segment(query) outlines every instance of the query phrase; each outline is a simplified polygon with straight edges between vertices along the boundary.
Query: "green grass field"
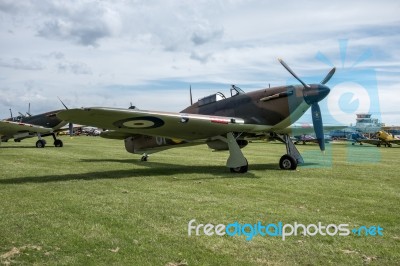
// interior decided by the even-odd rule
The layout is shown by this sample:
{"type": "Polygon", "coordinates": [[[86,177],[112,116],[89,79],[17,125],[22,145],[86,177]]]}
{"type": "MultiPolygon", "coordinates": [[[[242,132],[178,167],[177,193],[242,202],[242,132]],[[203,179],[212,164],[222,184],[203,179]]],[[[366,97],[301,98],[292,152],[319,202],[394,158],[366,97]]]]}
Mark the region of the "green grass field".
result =
{"type": "Polygon", "coordinates": [[[140,156],[126,153],[122,141],[107,140],[96,137],[63,137],[64,148],[55,148],[50,145],[43,149],[34,148],[35,138],[20,143],[8,142],[0,146],[1,165],[0,190],[0,262],[4,264],[69,265],[247,265],[400,265],[400,148],[378,148],[371,146],[354,146],[334,143],[325,157],[333,158],[332,162],[323,158],[316,145],[299,145],[299,149],[306,157],[308,163],[296,171],[283,171],[278,169],[278,160],[286,149],[282,144],[252,143],[243,150],[250,164],[248,174],[232,174],[224,167],[228,152],[212,152],[205,146],[173,149],[152,155],[148,162],[139,162],[140,156]],[[250,241],[246,241],[245,236],[188,236],[188,222],[193,219],[198,223],[226,224],[235,222],[254,223],[261,221],[267,223],[313,223],[336,224],[347,223],[351,227],[381,225],[384,236],[290,236],[284,241],[279,237],[256,236],[250,241]]]}

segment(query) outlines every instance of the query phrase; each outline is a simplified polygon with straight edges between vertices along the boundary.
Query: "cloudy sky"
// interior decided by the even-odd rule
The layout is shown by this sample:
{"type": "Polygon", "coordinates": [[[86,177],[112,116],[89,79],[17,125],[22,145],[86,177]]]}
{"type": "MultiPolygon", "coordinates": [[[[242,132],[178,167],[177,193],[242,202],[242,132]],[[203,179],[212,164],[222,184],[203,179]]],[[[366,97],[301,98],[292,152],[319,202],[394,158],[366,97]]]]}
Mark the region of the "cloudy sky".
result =
{"type": "MultiPolygon", "coordinates": [[[[193,90],[193,97],[197,99],[217,91],[228,93],[230,84],[235,84],[246,91],[289,83],[298,84],[278,62],[277,57],[283,58],[297,74],[308,82],[319,82],[334,65],[338,71],[329,84],[332,92],[321,105],[330,118],[342,122],[354,122],[355,113],[369,111],[388,124],[400,125],[399,99],[400,93],[400,29],[400,2],[396,1],[212,1],[143,1],[139,0],[125,1],[47,1],[43,0],[31,1],[0,0],[0,118],[9,117],[9,109],[25,113],[31,102],[31,113],[37,113],[63,108],[58,100],[57,95],[70,107],[94,106],[127,107],[131,103],[142,109],[153,110],[180,111],[189,104],[189,85],[193,90]]],[[[301,120],[311,121],[310,116],[306,114],[301,120]]]]}

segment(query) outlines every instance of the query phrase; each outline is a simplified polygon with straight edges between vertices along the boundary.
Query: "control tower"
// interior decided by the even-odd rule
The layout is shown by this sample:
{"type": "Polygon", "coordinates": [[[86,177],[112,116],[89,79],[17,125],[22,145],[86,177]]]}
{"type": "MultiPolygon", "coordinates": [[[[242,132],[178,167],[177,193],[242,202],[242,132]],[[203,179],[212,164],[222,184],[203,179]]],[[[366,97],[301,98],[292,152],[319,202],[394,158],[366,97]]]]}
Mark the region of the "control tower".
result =
{"type": "Polygon", "coordinates": [[[372,114],[364,113],[360,113],[362,114],[356,114],[357,118],[356,119],[355,129],[358,131],[365,133],[374,133],[380,130],[382,130],[380,129],[386,125],[384,123],[380,123],[378,119],[371,118],[372,114]]]}

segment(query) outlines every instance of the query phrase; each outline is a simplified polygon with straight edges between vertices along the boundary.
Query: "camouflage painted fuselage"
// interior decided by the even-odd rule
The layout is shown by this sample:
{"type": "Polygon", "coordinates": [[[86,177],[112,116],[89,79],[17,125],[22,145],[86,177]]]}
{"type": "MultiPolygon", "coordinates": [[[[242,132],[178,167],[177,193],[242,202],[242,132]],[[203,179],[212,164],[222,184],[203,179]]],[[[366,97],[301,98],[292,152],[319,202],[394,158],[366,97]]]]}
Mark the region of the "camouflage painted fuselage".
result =
{"type": "Polygon", "coordinates": [[[201,105],[197,102],[182,111],[181,113],[186,113],[234,117],[243,118],[246,124],[252,124],[268,126],[272,128],[285,128],[298,120],[309,107],[306,103],[303,96],[303,86],[279,86],[281,87],[268,88],[247,93],[240,94],[224,99],[207,104],[201,105]]]}
{"type": "MultiPolygon", "coordinates": [[[[227,117],[235,117],[243,119],[245,124],[253,124],[258,126],[263,132],[248,132],[242,137],[258,133],[266,133],[285,128],[289,126],[298,120],[310,106],[305,101],[303,91],[303,86],[279,86],[281,87],[268,88],[247,93],[239,93],[230,97],[205,103],[200,100],[192,105],[180,112],[183,114],[196,114],[227,117]]],[[[150,136],[137,135],[137,136],[125,139],[125,146],[127,150],[132,153],[140,153],[144,152],[149,153],[171,148],[175,146],[190,145],[200,144],[205,142],[210,148],[217,150],[227,150],[228,146],[225,142],[213,139],[209,139],[198,142],[177,141],[172,139],[150,136]]],[[[240,147],[246,146],[247,141],[238,139],[240,147]]]]}
{"type": "MultiPolygon", "coordinates": [[[[23,124],[27,124],[44,127],[49,129],[47,134],[43,132],[42,136],[45,136],[52,133],[52,132],[57,130],[67,124],[67,122],[61,120],[55,115],[62,110],[53,111],[41,114],[30,116],[21,116],[5,119],[8,121],[17,122],[23,124]]],[[[33,137],[37,134],[34,132],[30,132],[26,129],[22,129],[17,131],[14,129],[1,128],[0,133],[2,141],[6,141],[9,139],[15,138],[15,140],[21,140],[25,138],[33,137]]]]}

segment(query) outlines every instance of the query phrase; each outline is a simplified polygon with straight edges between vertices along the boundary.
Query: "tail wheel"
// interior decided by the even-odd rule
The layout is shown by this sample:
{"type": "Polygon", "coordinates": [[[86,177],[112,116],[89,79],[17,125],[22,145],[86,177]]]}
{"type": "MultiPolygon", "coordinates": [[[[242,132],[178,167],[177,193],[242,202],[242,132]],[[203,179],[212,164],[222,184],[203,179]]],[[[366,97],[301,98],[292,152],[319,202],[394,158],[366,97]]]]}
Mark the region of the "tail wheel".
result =
{"type": "Polygon", "coordinates": [[[281,169],[286,170],[295,170],[297,167],[297,162],[295,158],[288,154],[285,154],[280,158],[279,165],[281,169]]]}

